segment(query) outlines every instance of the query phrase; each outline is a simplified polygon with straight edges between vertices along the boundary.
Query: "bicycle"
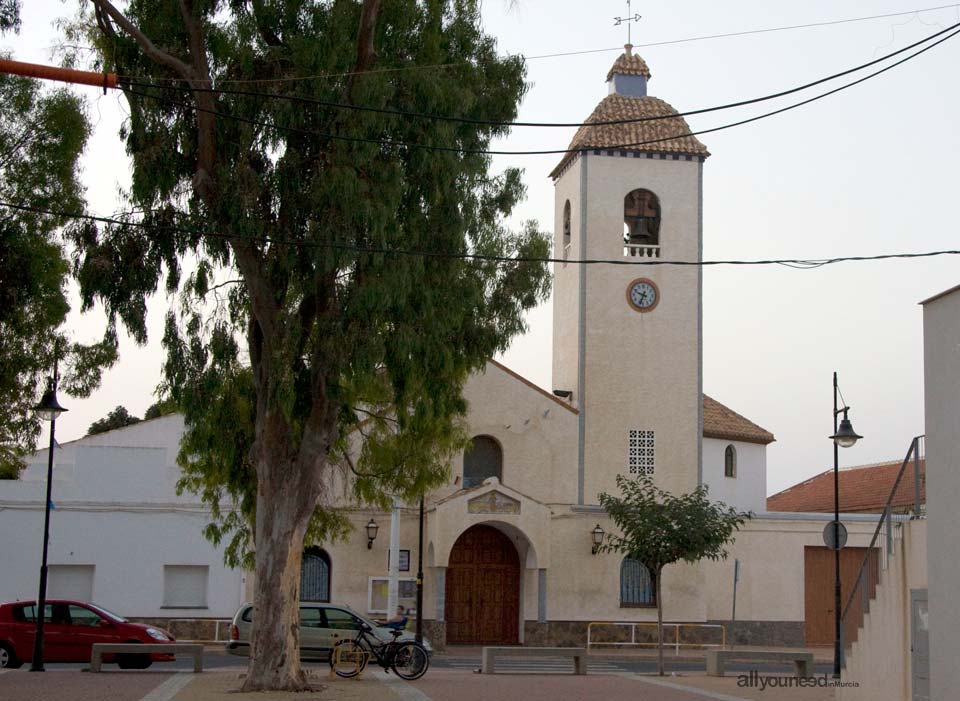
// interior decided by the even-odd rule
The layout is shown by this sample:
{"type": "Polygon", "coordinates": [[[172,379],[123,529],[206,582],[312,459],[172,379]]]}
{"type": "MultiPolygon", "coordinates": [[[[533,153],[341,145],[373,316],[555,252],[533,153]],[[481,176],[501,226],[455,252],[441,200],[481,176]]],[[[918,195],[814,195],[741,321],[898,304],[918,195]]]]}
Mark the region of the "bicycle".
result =
{"type": "Polygon", "coordinates": [[[334,646],[330,656],[330,663],[333,673],[343,678],[353,678],[363,671],[372,656],[384,670],[392,670],[403,680],[414,680],[424,676],[429,666],[429,655],[425,647],[420,643],[409,640],[400,642],[396,639],[403,633],[397,630],[392,631],[393,641],[384,642],[375,637],[371,638],[372,628],[362,624],[355,638],[339,640],[334,646]]]}

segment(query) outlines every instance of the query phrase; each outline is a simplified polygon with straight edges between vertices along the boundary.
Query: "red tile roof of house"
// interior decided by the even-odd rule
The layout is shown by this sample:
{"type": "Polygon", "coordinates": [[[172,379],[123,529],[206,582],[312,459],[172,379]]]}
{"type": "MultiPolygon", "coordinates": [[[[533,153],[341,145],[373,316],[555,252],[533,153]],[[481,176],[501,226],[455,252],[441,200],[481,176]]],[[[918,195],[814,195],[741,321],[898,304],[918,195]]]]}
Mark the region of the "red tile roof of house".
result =
{"type": "Polygon", "coordinates": [[[764,444],[768,444],[775,441],[774,435],[726,406],[706,395],[703,395],[703,437],[708,438],[717,438],[764,444]]]}
{"type": "MultiPolygon", "coordinates": [[[[886,504],[903,461],[898,461],[842,469],[838,472],[840,512],[880,512],[886,504]]],[[[833,471],[829,470],[767,498],[767,511],[829,513],[834,511],[834,492],[833,471]]],[[[914,471],[912,460],[904,472],[892,503],[894,511],[901,512],[912,509],[914,502],[914,471]]],[[[920,483],[921,503],[925,503],[925,460],[920,459],[920,483]]]]}

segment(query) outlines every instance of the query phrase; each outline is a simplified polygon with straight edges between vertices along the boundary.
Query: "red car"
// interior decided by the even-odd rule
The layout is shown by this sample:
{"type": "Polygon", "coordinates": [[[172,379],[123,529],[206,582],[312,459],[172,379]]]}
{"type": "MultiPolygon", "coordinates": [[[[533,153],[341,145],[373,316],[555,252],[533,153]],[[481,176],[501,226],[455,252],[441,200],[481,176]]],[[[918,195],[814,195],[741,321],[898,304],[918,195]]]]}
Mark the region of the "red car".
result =
{"type": "MultiPolygon", "coordinates": [[[[43,637],[43,662],[90,662],[93,643],[136,643],[159,644],[176,642],[173,636],[164,630],[155,627],[133,623],[94,604],[62,600],[47,600],[45,607],[43,637]]],[[[36,604],[32,601],[0,604],[0,668],[16,668],[32,660],[36,633],[36,604]]],[[[155,661],[173,661],[175,656],[167,654],[118,654],[104,656],[104,662],[116,662],[121,669],[145,669],[155,661]]]]}

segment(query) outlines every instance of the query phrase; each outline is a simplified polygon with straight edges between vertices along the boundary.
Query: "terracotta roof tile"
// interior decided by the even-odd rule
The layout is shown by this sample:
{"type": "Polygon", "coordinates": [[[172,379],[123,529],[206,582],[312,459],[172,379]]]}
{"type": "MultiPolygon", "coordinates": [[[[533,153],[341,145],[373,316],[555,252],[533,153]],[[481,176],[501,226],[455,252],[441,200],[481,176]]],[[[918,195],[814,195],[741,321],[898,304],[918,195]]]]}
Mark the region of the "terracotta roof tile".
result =
{"type": "Polygon", "coordinates": [[[761,427],[708,396],[703,394],[703,436],[707,438],[717,438],[764,444],[768,444],[775,441],[774,435],[761,427]]]}
{"type": "MultiPolygon", "coordinates": [[[[881,512],[889,497],[898,473],[902,465],[902,461],[842,469],[838,473],[840,512],[881,512]]],[[[834,494],[833,471],[829,470],[767,498],[767,511],[794,512],[830,513],[834,511],[834,494]]],[[[912,462],[906,469],[892,501],[894,511],[906,511],[914,506],[914,472],[912,462]]],[[[920,482],[921,502],[925,504],[925,460],[920,459],[920,482]]]]}
{"type": "Polygon", "coordinates": [[[614,74],[631,75],[639,75],[649,80],[652,76],[650,71],[644,60],[639,55],[623,53],[619,56],[607,74],[607,81],[610,81],[614,74]]]}
{"type": "Polygon", "coordinates": [[[574,153],[566,153],[550,175],[555,178],[569,161],[576,156],[576,150],[612,148],[625,151],[649,153],[683,154],[706,157],[710,155],[703,143],[690,134],[690,129],[685,120],[677,115],[676,110],[666,102],[652,96],[638,97],[611,94],[604,98],[595,109],[583,126],[579,128],[568,147],[574,153]],[[592,123],[622,120],[637,120],[646,117],[668,117],[672,118],[592,126],[592,123]]]}

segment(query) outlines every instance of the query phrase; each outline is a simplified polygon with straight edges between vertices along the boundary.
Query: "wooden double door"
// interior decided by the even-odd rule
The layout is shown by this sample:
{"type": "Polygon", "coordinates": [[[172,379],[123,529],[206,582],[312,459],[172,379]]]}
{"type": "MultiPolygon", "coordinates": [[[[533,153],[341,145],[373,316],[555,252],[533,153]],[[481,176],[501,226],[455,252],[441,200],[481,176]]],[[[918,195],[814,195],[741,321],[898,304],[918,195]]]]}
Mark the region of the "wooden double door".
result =
{"type": "Polygon", "coordinates": [[[519,644],[520,565],[517,551],[510,539],[500,531],[490,526],[478,525],[470,528],[459,537],[452,549],[446,576],[445,605],[446,633],[447,642],[453,644],[519,644]]]}

